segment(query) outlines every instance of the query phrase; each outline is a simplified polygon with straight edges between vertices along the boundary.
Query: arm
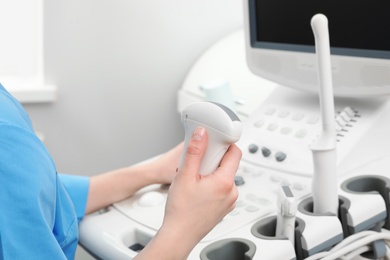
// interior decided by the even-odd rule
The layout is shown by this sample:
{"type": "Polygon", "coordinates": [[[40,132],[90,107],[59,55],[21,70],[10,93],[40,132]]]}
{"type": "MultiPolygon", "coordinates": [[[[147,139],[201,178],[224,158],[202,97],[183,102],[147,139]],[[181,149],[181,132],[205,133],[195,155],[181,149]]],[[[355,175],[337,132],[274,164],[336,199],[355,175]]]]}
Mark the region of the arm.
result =
{"type": "Polygon", "coordinates": [[[181,152],[182,152],[183,144],[181,143],[165,154],[154,160],[147,163],[135,165],[130,167],[123,168],[91,177],[90,180],[86,210],[86,214],[93,212],[129,197],[142,188],[151,184],[167,184],[172,182],[176,174],[176,169],[179,163],[181,152]]]}
{"type": "Polygon", "coordinates": [[[202,158],[207,145],[207,137],[204,130],[198,128],[193,135],[186,151],[183,167],[182,167],[170,188],[166,205],[164,221],[162,226],[156,235],[140,253],[134,259],[186,259],[192,250],[209,231],[222,220],[222,218],[234,208],[238,193],[234,183],[234,177],[238,167],[241,156],[241,152],[235,145],[231,145],[224,157],[219,168],[213,174],[206,176],[201,176],[198,172],[202,158]]]}
{"type": "Polygon", "coordinates": [[[20,127],[7,124],[0,124],[0,224],[0,259],[73,259],[77,243],[77,221],[74,216],[72,203],[65,199],[59,188],[54,165],[46,150],[37,138],[30,132],[20,127]]]}

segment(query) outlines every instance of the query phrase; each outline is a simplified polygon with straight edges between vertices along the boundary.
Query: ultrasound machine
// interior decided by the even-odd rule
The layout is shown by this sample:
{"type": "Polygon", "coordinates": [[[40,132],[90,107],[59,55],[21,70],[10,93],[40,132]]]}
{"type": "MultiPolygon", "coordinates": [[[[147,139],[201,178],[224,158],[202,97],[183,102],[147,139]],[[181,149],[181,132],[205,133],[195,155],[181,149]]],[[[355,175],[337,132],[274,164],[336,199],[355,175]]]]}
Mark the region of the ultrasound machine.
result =
{"type": "MultiPolygon", "coordinates": [[[[237,144],[244,153],[235,180],[239,195],[236,206],[190,253],[188,260],[214,260],[367,259],[390,259],[390,58],[390,1],[330,1],[243,0],[244,18],[244,30],[232,33],[211,46],[196,62],[178,93],[178,113],[182,113],[191,105],[211,101],[228,106],[242,121],[242,134],[237,144]]],[[[144,188],[131,197],[84,218],[80,224],[80,244],[98,259],[132,259],[150,241],[162,223],[168,186],[152,185],[144,188]]]]}

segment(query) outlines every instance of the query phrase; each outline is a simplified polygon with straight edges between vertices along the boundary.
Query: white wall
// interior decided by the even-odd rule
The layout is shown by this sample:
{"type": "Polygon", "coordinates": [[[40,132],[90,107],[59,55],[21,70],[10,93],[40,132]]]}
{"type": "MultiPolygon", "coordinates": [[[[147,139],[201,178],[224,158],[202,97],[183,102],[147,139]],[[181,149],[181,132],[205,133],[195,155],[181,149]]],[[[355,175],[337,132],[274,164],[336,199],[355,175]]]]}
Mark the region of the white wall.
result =
{"type": "Polygon", "coordinates": [[[90,175],[138,162],[165,151],[183,139],[183,133],[176,107],[176,94],[189,70],[196,60],[209,46],[222,37],[242,26],[241,0],[113,0],[45,0],[44,9],[44,39],[46,84],[57,84],[59,91],[59,100],[52,104],[37,104],[25,105],[36,129],[45,133],[46,145],[54,158],[59,172],[90,175]]]}
{"type": "Polygon", "coordinates": [[[0,77],[3,83],[5,78],[15,78],[30,79],[38,76],[39,73],[40,57],[41,52],[39,44],[41,23],[41,0],[19,0],[17,1],[0,1],[0,30],[1,34],[0,63],[0,77]]]}

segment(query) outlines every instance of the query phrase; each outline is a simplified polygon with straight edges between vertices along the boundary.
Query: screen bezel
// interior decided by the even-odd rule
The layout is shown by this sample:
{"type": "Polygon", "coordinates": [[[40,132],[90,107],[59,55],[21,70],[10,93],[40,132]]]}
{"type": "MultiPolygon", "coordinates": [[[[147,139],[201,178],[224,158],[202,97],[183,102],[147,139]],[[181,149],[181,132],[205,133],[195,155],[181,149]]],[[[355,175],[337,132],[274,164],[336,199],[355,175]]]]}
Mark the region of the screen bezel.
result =
{"type": "MultiPolygon", "coordinates": [[[[250,43],[253,48],[260,48],[277,50],[286,51],[295,51],[309,53],[315,53],[315,47],[312,45],[290,44],[273,42],[258,41],[257,28],[256,0],[248,0],[249,10],[249,21],[250,43]]],[[[331,54],[336,55],[356,57],[372,58],[377,59],[390,59],[390,51],[374,50],[352,48],[332,47],[331,45],[331,54]]]]}

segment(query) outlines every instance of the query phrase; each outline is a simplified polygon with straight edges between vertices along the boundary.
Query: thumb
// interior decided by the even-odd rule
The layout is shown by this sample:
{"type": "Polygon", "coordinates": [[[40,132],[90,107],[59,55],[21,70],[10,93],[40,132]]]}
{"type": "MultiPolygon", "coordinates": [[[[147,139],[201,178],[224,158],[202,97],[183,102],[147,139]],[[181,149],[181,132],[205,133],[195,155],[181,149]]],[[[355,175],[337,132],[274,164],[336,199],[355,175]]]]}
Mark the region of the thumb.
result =
{"type": "Polygon", "coordinates": [[[186,172],[185,176],[189,174],[192,175],[197,175],[199,172],[201,162],[207,146],[207,133],[204,127],[197,127],[193,133],[189,141],[186,149],[184,152],[184,159],[183,163],[182,172],[186,172]]]}

